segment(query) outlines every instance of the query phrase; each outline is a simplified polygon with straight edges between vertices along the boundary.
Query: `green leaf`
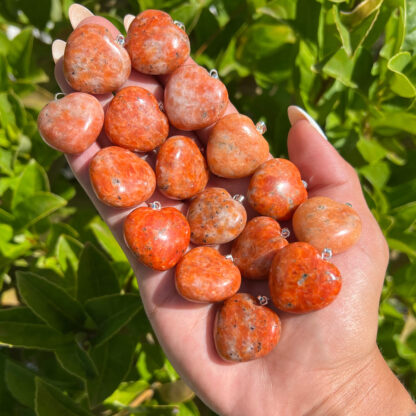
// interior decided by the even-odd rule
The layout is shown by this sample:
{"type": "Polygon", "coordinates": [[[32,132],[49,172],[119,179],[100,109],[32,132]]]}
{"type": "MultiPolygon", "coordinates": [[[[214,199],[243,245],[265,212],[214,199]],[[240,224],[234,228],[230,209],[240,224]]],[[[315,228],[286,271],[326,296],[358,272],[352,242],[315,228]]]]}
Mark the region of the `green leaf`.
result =
{"type": "Polygon", "coordinates": [[[22,229],[30,226],[60,208],[66,205],[67,201],[59,196],[46,192],[37,192],[19,203],[13,211],[15,218],[15,228],[22,229]]]}
{"type": "Polygon", "coordinates": [[[296,2],[292,0],[274,0],[270,2],[265,6],[261,7],[256,11],[258,12],[272,17],[277,20],[286,19],[291,19],[293,20],[296,16],[296,2]]]}
{"type": "Polygon", "coordinates": [[[392,111],[384,113],[380,118],[370,120],[372,127],[380,134],[384,136],[391,136],[399,131],[403,131],[412,134],[416,131],[416,115],[409,112],[410,113],[399,111],[392,111]]]}
{"type": "Polygon", "coordinates": [[[416,50],[416,6],[415,2],[411,0],[406,0],[406,25],[405,36],[403,46],[404,50],[410,50],[414,54],[416,50]]]}
{"type": "Polygon", "coordinates": [[[405,39],[406,19],[406,0],[398,0],[399,5],[395,10],[390,8],[388,11],[389,17],[387,24],[385,28],[385,37],[384,44],[380,52],[381,56],[387,59],[389,59],[400,51],[402,47],[403,43],[405,39]]]}
{"type": "Polygon", "coordinates": [[[106,252],[112,257],[114,261],[119,262],[127,262],[127,259],[123,251],[106,224],[102,220],[100,217],[96,217],[90,222],[89,227],[92,231],[96,237],[97,241],[106,252]]]}
{"type": "Polygon", "coordinates": [[[49,350],[53,350],[69,343],[72,339],[70,335],[63,335],[51,328],[42,324],[28,323],[17,321],[1,321],[1,310],[0,313],[0,343],[7,344],[16,347],[42,349],[49,350]]]}
{"type": "Polygon", "coordinates": [[[294,43],[296,39],[295,35],[289,26],[282,24],[273,24],[259,23],[251,26],[245,31],[240,39],[238,48],[237,49],[237,57],[242,64],[250,65],[257,62],[259,60],[272,55],[283,45],[286,43],[294,43]]]}
{"type": "Polygon", "coordinates": [[[90,354],[97,368],[99,375],[91,379],[87,379],[86,383],[89,400],[91,407],[94,407],[100,403],[107,397],[113,393],[114,391],[123,380],[130,368],[140,333],[141,319],[138,314],[127,325],[120,330],[118,334],[105,343],[97,347],[92,348],[90,354]]]}
{"type": "Polygon", "coordinates": [[[384,0],[365,0],[360,3],[350,12],[344,12],[346,11],[341,12],[341,16],[344,24],[351,26],[355,26],[359,24],[374,12],[380,8],[384,0]]]}
{"type": "Polygon", "coordinates": [[[11,42],[8,56],[9,62],[12,67],[17,78],[24,78],[29,75],[30,71],[31,58],[33,45],[33,39],[32,30],[29,26],[20,32],[11,42]]]}
{"type": "Polygon", "coordinates": [[[359,169],[359,171],[373,186],[377,188],[382,189],[387,182],[390,176],[390,170],[388,162],[379,161],[374,163],[370,164],[359,169]]]}
{"type": "Polygon", "coordinates": [[[120,289],[117,278],[110,263],[104,255],[91,244],[86,244],[81,254],[78,270],[77,285],[77,299],[82,302],[84,302],[89,299],[121,292],[120,289]]]}
{"type": "Polygon", "coordinates": [[[47,175],[43,168],[34,160],[31,160],[26,166],[19,178],[13,197],[11,206],[12,210],[20,203],[37,192],[40,191],[49,191],[49,183],[47,175]]]}
{"type": "Polygon", "coordinates": [[[378,18],[380,12],[379,8],[366,18],[358,25],[354,27],[350,28],[344,25],[340,16],[338,8],[335,6],[333,6],[334,20],[344,48],[348,56],[353,56],[361,45],[362,45],[370,33],[378,18]]]}
{"type": "Polygon", "coordinates": [[[67,294],[63,289],[40,276],[29,272],[17,272],[17,284],[20,294],[24,301],[33,311],[37,315],[51,327],[59,331],[64,332],[75,330],[82,327],[86,318],[82,306],[74,299],[67,294]]]}
{"type": "Polygon", "coordinates": [[[36,378],[36,387],[35,408],[37,416],[93,416],[90,412],[84,409],[80,406],[68,396],[55,387],[43,381],[39,378],[36,378]]]}
{"type": "Polygon", "coordinates": [[[77,343],[73,342],[66,345],[62,347],[58,348],[54,351],[57,359],[63,368],[71,374],[77,377],[82,379],[86,379],[97,375],[97,370],[95,365],[88,353],[84,348],[77,343]]]}
{"type": "Polygon", "coordinates": [[[136,381],[122,382],[116,391],[114,391],[112,395],[106,399],[104,403],[113,405],[120,404],[120,403],[126,406],[133,401],[133,399],[145,390],[149,388],[149,382],[142,380],[138,380],[136,381]]]}
{"type": "Polygon", "coordinates": [[[141,300],[139,296],[132,294],[127,294],[123,295],[117,294],[105,296],[88,300],[85,305],[85,309],[98,326],[97,336],[93,341],[94,345],[98,346],[109,340],[112,337],[123,327],[135,317],[142,308],[141,300]]]}
{"type": "Polygon", "coordinates": [[[62,270],[65,274],[70,280],[75,287],[76,284],[76,274],[78,267],[79,259],[83,246],[79,241],[72,237],[68,235],[63,234],[58,238],[55,249],[55,254],[62,270]]]}
{"type": "Polygon", "coordinates": [[[392,57],[387,64],[388,69],[393,73],[390,82],[390,89],[398,95],[402,97],[408,98],[412,98],[416,96],[416,88],[412,81],[409,78],[403,71],[404,71],[406,67],[412,60],[410,53],[406,52],[400,52],[392,57]]]}
{"type": "Polygon", "coordinates": [[[173,382],[162,384],[158,390],[158,392],[165,403],[179,403],[184,402],[190,400],[194,397],[194,392],[190,388],[183,380],[180,379],[173,382]]]}
{"type": "Polygon", "coordinates": [[[387,150],[383,147],[375,140],[369,140],[361,138],[357,143],[357,147],[359,151],[363,157],[366,161],[371,163],[373,162],[377,162],[382,159],[388,154],[387,150]]]}
{"type": "Polygon", "coordinates": [[[34,373],[21,365],[9,359],[7,359],[5,367],[5,381],[8,389],[15,399],[25,406],[34,409],[35,389],[35,373],[34,373]]]}

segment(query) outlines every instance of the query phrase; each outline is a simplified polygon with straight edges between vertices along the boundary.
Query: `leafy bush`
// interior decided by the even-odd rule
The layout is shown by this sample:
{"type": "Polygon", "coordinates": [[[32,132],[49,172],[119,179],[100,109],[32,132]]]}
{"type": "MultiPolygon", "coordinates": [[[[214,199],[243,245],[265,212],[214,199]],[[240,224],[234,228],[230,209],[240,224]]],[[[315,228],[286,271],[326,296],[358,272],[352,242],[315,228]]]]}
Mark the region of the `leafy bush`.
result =
{"type": "MultiPolygon", "coordinates": [[[[43,144],[36,128],[37,111],[57,92],[50,55],[50,39],[66,38],[70,30],[66,12],[71,0],[41,0],[35,5],[29,0],[5,0],[0,3],[0,280],[1,295],[0,324],[0,415],[107,415],[152,414],[212,415],[181,381],[158,345],[143,311],[135,279],[124,255],[72,176],[63,157],[43,144]]],[[[269,142],[275,156],[286,155],[286,139],[289,126],[286,111],[288,104],[300,104],[324,127],[331,142],[359,173],[366,198],[390,245],[391,259],[380,306],[378,344],[391,367],[412,393],[416,396],[416,245],[415,230],[416,208],[416,109],[416,3],[410,0],[244,0],[151,0],[99,1],[88,0],[83,3],[95,12],[108,18],[122,30],[122,17],[127,13],[136,14],[147,7],[164,9],[186,24],[191,37],[194,58],[202,65],[218,69],[236,106],[255,120],[262,118],[267,122],[269,142]]]]}

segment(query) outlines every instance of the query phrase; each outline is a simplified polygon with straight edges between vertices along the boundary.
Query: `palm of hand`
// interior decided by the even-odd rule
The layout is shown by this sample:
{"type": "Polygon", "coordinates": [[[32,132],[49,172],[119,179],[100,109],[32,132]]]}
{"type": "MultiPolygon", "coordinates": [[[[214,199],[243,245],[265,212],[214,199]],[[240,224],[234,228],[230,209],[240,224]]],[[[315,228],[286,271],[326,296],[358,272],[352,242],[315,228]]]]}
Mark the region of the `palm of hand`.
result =
{"type": "MultiPolygon", "coordinates": [[[[152,325],[164,350],[174,366],[201,398],[215,410],[225,415],[284,414],[306,414],[316,408],[339,387],[337,381],[339,372],[357,373],[363,368],[376,347],[377,315],[378,303],[388,257],[385,241],[363,198],[359,182],[353,170],[307,121],[299,121],[290,129],[288,146],[291,160],[298,166],[304,179],[309,183],[309,196],[326,196],[341,202],[350,202],[359,214],[363,224],[362,236],[357,245],[346,252],[335,256],[332,261],[343,274],[343,287],[337,299],[325,309],[305,315],[278,314],[282,321],[282,335],[278,346],[267,356],[251,362],[234,364],[224,363],[216,353],[212,335],[216,305],[193,304],[181,298],[176,291],[172,269],[162,273],[152,271],[139,264],[126,246],[122,234],[122,222],[130,210],[119,210],[105,206],[97,200],[89,184],[88,167],[91,158],[108,140],[103,137],[81,155],[67,157],[71,168],[125,252],[138,278],[144,305],[152,325]]],[[[156,79],[133,72],[127,85],[138,85],[148,89],[160,100],[163,89],[156,79]]],[[[248,180],[225,180],[216,178],[208,185],[225,187],[232,195],[238,193],[245,194],[248,180]]],[[[70,92],[62,74],[61,57],[63,44],[54,44],[54,57],[57,62],[56,77],[63,91],[70,92]]],[[[267,282],[245,282],[243,291],[255,295],[268,294],[267,282]]],[[[157,193],[151,198],[186,212],[186,205],[165,198],[157,193]]],[[[72,14],[73,27],[86,16],[85,10],[74,8],[72,14]]],[[[89,21],[105,25],[115,34],[117,29],[102,18],[88,17],[89,21]]],[[[206,139],[207,131],[196,132],[202,141],[206,139]]],[[[103,96],[100,101],[105,105],[112,96],[103,96]]],[[[231,104],[226,112],[236,112],[231,104]]],[[[180,134],[196,137],[188,132],[180,134]]],[[[228,247],[221,247],[226,253],[228,247]]]]}

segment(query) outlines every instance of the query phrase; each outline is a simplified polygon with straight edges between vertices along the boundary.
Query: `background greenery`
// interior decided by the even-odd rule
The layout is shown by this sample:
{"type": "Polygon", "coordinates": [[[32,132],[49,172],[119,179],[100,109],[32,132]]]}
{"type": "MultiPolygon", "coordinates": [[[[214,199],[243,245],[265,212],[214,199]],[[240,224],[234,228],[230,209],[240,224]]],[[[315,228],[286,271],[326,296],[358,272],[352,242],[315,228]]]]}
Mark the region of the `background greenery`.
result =
{"type": "MultiPolygon", "coordinates": [[[[67,11],[70,0],[2,0],[0,6],[0,324],[0,415],[50,416],[54,415],[213,415],[181,381],[159,347],[142,309],[135,280],[124,255],[72,176],[63,157],[43,144],[36,129],[37,112],[58,90],[54,81],[50,45],[52,39],[67,37],[70,32],[67,11]]],[[[286,111],[288,104],[302,105],[324,127],[331,142],[359,172],[366,197],[388,240],[391,250],[391,261],[383,292],[380,310],[378,343],[389,364],[409,390],[416,396],[416,243],[415,230],[416,208],[416,56],[416,3],[411,0],[273,0],[112,0],[102,1],[88,0],[81,2],[95,12],[108,18],[123,31],[122,16],[149,8],[164,9],[186,24],[192,43],[193,56],[202,65],[218,69],[232,100],[242,112],[268,123],[267,137],[276,156],[286,154],[286,138],[289,126],[286,111]]]]}

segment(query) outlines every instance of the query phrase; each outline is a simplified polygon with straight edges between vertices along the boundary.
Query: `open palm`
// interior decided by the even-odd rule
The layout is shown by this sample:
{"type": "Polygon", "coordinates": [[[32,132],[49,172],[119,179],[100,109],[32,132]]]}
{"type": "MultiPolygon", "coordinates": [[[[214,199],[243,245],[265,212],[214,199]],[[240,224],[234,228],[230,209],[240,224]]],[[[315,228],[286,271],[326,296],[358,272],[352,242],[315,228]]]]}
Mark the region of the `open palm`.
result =
{"type": "MultiPolygon", "coordinates": [[[[332,146],[315,129],[307,120],[292,120],[292,127],[289,133],[288,144],[290,159],[299,167],[303,179],[309,183],[309,196],[326,196],[343,203],[350,202],[359,214],[363,224],[362,235],[358,243],[346,252],[335,256],[332,261],[343,274],[343,287],[337,299],[325,309],[305,315],[293,315],[278,312],[282,322],[282,335],[278,346],[267,356],[251,362],[232,364],[222,361],[216,353],[212,336],[214,319],[218,305],[195,304],[184,300],[176,292],[172,269],[165,272],[153,271],[141,265],[125,245],[122,233],[123,221],[130,211],[107,207],[97,200],[89,182],[88,169],[90,160],[99,149],[109,144],[108,139],[103,136],[81,155],[66,156],[73,172],[112,231],[128,257],[138,279],[143,302],[150,321],[166,354],[180,374],[204,401],[222,415],[269,415],[314,414],[342,385],[345,380],[358,374],[378,356],[376,341],[378,304],[388,257],[387,246],[376,222],[369,210],[362,194],[359,181],[352,167],[343,160],[332,146]]],[[[73,27],[90,22],[106,26],[117,37],[117,28],[103,18],[93,16],[81,6],[75,5],[70,8],[70,16],[73,27]]],[[[126,85],[138,85],[150,91],[161,101],[165,79],[146,76],[133,71],[126,85]]],[[[65,46],[63,41],[55,41],[52,48],[56,67],[56,78],[64,93],[72,91],[62,76],[62,57],[65,46]]],[[[246,194],[248,180],[228,180],[213,177],[208,185],[224,187],[232,194],[246,194]]],[[[268,295],[267,282],[245,281],[241,290],[256,295],[268,295]]],[[[151,198],[161,202],[163,206],[174,206],[186,213],[186,203],[166,199],[157,192],[151,198]]],[[[179,133],[205,142],[209,131],[205,130],[194,133],[184,132],[179,133]]],[[[96,96],[105,107],[112,98],[112,94],[96,96]]],[[[220,250],[228,254],[230,246],[222,246],[220,250]]],[[[126,27],[131,21],[131,16],[125,16],[126,27]]],[[[236,111],[230,103],[227,113],[236,111]]],[[[149,163],[153,162],[153,154],[147,156],[149,163]]],[[[246,203],[249,216],[253,215],[246,203]]],[[[179,134],[176,130],[170,134],[179,134]]]]}

